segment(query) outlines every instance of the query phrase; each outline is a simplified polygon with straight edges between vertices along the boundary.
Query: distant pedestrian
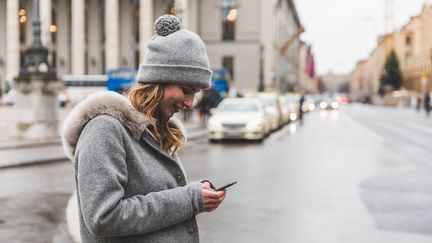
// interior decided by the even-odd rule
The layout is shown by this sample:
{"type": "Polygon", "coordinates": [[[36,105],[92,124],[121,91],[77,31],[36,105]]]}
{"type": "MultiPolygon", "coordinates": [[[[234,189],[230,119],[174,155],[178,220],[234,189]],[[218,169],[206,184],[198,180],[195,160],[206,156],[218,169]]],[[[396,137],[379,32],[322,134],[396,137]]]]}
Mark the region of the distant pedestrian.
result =
{"type": "Polygon", "coordinates": [[[200,100],[196,105],[199,111],[200,116],[202,124],[205,125],[210,115],[211,109],[217,107],[217,106],[220,102],[222,100],[215,89],[213,88],[209,88],[211,89],[204,90],[202,96],[200,100]]]}
{"type": "Polygon", "coordinates": [[[298,110],[299,116],[299,120],[302,121],[303,117],[303,107],[305,100],[304,94],[301,94],[301,96],[299,100],[299,112],[298,110]]]}
{"type": "Polygon", "coordinates": [[[428,117],[430,115],[431,105],[430,99],[431,101],[430,94],[430,93],[431,92],[427,91],[424,96],[424,101],[423,99],[424,104],[424,108],[426,112],[426,113],[428,117]]]}
{"type": "Polygon", "coordinates": [[[195,33],[180,29],[180,21],[174,15],[164,15],[157,19],[154,26],[156,34],[148,41],[146,54],[138,72],[135,85],[130,90],[127,98],[117,93],[106,91],[94,94],[75,107],[66,120],[62,132],[62,139],[66,154],[70,156],[74,163],[81,237],[82,243],[117,242],[144,242],[148,243],[163,242],[199,242],[198,230],[195,215],[215,210],[225,198],[225,190],[216,191],[209,181],[198,181],[187,183],[185,170],[177,155],[176,151],[184,145],[185,135],[183,127],[173,115],[186,107],[191,109],[195,93],[210,86],[212,76],[204,43],[195,33]]]}
{"type": "Polygon", "coordinates": [[[417,112],[419,112],[421,108],[422,103],[421,94],[418,94],[416,98],[416,108],[417,112]]]}

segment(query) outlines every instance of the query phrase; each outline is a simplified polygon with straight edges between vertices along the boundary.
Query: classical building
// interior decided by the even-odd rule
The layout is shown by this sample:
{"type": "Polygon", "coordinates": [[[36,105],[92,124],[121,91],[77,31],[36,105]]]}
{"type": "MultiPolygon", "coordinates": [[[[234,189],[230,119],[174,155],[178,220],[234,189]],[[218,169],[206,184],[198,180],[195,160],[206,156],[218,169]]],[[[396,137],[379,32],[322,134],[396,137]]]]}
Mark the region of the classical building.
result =
{"type": "Polygon", "coordinates": [[[386,59],[389,54],[395,47],[395,33],[391,33],[378,37],[377,42],[377,46],[373,49],[368,58],[368,59],[358,62],[355,68],[350,75],[350,87],[351,93],[354,97],[358,97],[369,96],[378,93],[380,85],[380,79],[386,59]]]}
{"type": "MultiPolygon", "coordinates": [[[[49,49],[51,63],[56,67],[58,75],[69,74],[103,74],[110,69],[125,67],[137,67],[144,54],[147,40],[154,34],[152,24],[156,17],[173,11],[174,1],[166,0],[40,0],[40,15],[43,44],[49,49]]],[[[16,76],[23,61],[22,54],[32,41],[32,0],[0,0],[0,31],[5,34],[0,36],[0,76],[16,76]]]]}
{"type": "Polygon", "coordinates": [[[189,28],[200,34],[206,44],[209,55],[211,66],[215,68],[223,67],[229,70],[233,79],[233,84],[236,88],[245,92],[257,91],[260,87],[266,89],[284,91],[298,89],[298,65],[299,35],[302,30],[295,6],[292,0],[271,0],[267,1],[255,0],[213,0],[199,1],[188,0],[189,11],[188,15],[191,20],[187,23],[197,23],[189,28]]]}
{"type": "MultiPolygon", "coordinates": [[[[66,74],[104,74],[107,70],[125,67],[137,68],[145,52],[146,43],[153,34],[153,23],[156,17],[168,13],[177,15],[182,21],[184,27],[198,33],[207,45],[211,66],[215,68],[224,67],[230,71],[233,78],[233,84],[239,89],[245,91],[256,91],[260,86],[281,90],[296,89],[298,85],[298,54],[299,42],[298,37],[301,32],[301,26],[293,0],[271,0],[267,1],[253,0],[120,0],[40,0],[40,15],[43,43],[49,50],[51,63],[57,70],[59,76],[66,74]]],[[[23,62],[22,54],[32,41],[32,0],[0,0],[0,32],[6,34],[0,35],[0,77],[16,77],[23,62]]]]}

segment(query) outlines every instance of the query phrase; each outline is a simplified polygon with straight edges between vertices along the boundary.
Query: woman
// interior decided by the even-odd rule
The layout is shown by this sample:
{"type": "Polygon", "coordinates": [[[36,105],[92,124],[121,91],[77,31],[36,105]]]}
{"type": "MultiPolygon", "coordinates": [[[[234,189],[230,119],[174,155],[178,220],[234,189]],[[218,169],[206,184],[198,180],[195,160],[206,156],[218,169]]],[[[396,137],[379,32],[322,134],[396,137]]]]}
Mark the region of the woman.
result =
{"type": "Polygon", "coordinates": [[[74,163],[79,213],[81,238],[82,242],[199,242],[198,231],[195,215],[216,209],[225,198],[225,191],[214,191],[212,185],[207,181],[197,181],[188,183],[184,169],[176,154],[177,149],[181,148],[185,139],[184,130],[179,121],[171,116],[185,108],[191,108],[195,93],[204,88],[210,87],[211,73],[204,44],[196,34],[180,28],[180,23],[175,16],[165,15],[157,19],[154,26],[156,33],[148,43],[146,55],[137,75],[137,82],[131,89],[127,97],[111,92],[100,92],[88,97],[75,107],[66,120],[62,130],[62,137],[65,150],[74,163]]]}

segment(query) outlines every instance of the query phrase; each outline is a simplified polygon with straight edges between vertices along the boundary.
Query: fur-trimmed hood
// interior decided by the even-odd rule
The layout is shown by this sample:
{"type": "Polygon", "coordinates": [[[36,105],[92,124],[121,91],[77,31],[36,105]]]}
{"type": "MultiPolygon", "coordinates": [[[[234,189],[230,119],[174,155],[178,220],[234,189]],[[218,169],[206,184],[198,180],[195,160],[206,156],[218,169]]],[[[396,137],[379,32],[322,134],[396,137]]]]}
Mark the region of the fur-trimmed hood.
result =
{"type": "MultiPolygon", "coordinates": [[[[117,93],[109,91],[100,91],[89,96],[84,100],[77,104],[71,111],[64,122],[60,132],[64,151],[67,156],[71,159],[73,159],[77,143],[81,133],[87,123],[92,119],[100,115],[108,115],[118,119],[131,134],[136,141],[139,141],[142,137],[143,133],[147,131],[147,127],[150,123],[148,117],[136,110],[127,98],[117,93]]],[[[176,118],[172,117],[169,122],[171,123],[182,131],[184,137],[186,138],[186,133],[184,128],[180,121],[176,118]]]]}

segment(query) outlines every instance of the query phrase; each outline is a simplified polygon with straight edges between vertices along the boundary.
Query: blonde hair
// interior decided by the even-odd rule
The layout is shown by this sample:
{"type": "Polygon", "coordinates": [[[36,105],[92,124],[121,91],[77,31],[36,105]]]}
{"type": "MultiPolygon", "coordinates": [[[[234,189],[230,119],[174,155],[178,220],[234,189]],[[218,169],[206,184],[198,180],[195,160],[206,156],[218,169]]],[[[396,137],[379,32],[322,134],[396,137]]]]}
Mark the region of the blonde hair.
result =
{"type": "Polygon", "coordinates": [[[128,96],[134,108],[148,117],[151,125],[149,129],[160,146],[162,150],[173,155],[177,150],[179,148],[183,147],[184,143],[184,137],[180,129],[172,125],[167,121],[170,119],[164,116],[160,113],[159,107],[163,96],[164,88],[164,84],[145,84],[137,82],[128,92],[128,96]]]}

